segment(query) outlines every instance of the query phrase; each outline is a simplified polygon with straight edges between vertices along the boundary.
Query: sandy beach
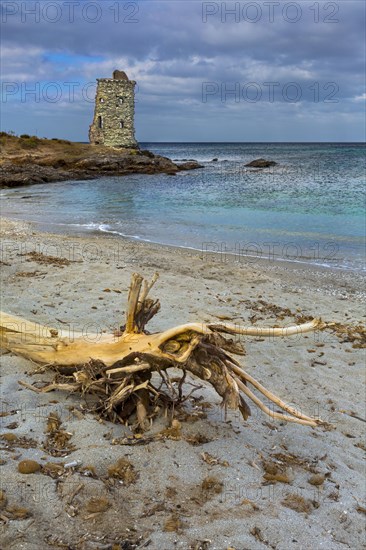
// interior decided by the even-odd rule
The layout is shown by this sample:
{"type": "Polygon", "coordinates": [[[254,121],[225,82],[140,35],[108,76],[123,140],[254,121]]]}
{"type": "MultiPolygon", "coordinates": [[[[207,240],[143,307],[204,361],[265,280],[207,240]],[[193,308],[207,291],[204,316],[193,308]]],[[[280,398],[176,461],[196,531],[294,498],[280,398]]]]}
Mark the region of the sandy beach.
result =
{"type": "MultiPolygon", "coordinates": [[[[132,440],[130,428],[100,420],[88,412],[88,400],[59,391],[38,394],[18,384],[52,381],[53,373],[38,370],[31,362],[5,351],[1,357],[1,507],[0,514],[1,548],[31,550],[65,548],[76,550],[148,548],[154,550],[192,549],[196,550],[325,549],[363,548],[366,505],[364,476],[365,424],[364,350],[338,330],[330,330],[278,339],[240,337],[247,355],[240,359],[246,370],[272,391],[308,415],[322,418],[331,426],[313,428],[276,421],[252,406],[252,415],[245,423],[237,412],[223,411],[212,387],[190,377],[185,386],[185,395],[194,391],[174,417],[181,423],[178,437],[154,437],[170,425],[173,417],[161,415],[140,440],[132,440]],[[56,413],[69,437],[65,449],[57,454],[49,447],[48,418],[56,413]],[[121,458],[129,462],[130,477],[115,479],[107,470],[121,458]],[[38,472],[23,474],[18,471],[19,462],[30,459],[43,466],[38,472]]],[[[259,326],[289,326],[302,316],[311,316],[352,328],[365,323],[365,285],[361,274],[306,265],[204,253],[105,236],[72,236],[41,233],[31,224],[2,219],[1,310],[59,328],[72,327],[90,333],[113,330],[122,325],[131,274],[136,271],[149,278],[157,271],[161,275],[151,295],[161,300],[161,312],[148,324],[149,331],[160,331],[185,322],[227,320],[234,323],[259,326]]]]}

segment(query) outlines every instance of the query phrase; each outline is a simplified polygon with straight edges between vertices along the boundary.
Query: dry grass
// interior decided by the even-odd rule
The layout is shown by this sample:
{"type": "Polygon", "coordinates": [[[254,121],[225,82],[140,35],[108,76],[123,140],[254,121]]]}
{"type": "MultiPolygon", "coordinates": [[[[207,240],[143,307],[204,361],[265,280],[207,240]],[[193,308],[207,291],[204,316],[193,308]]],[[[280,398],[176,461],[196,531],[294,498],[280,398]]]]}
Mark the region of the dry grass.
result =
{"type": "Polygon", "coordinates": [[[72,434],[62,429],[61,425],[61,421],[57,413],[50,413],[47,422],[46,431],[47,437],[43,445],[43,449],[51,455],[60,457],[67,456],[71,452],[75,450],[75,446],[70,443],[69,442],[72,436],[72,434]]]}
{"type": "Polygon", "coordinates": [[[42,473],[54,479],[56,479],[63,475],[65,471],[64,466],[64,464],[59,462],[48,462],[42,466],[42,473]]]}
{"type": "MultiPolygon", "coordinates": [[[[67,266],[71,264],[71,261],[66,258],[61,258],[54,256],[45,255],[38,252],[35,251],[24,254],[28,257],[26,261],[30,262],[34,262],[38,263],[42,265],[50,265],[54,266],[61,267],[67,266]]],[[[32,273],[25,275],[26,272],[22,272],[22,276],[34,276],[37,272],[32,273]]]]}
{"type": "Polygon", "coordinates": [[[175,513],[165,522],[163,530],[166,532],[175,532],[180,533],[184,527],[184,523],[181,519],[178,514],[175,513]]]}
{"type": "Polygon", "coordinates": [[[102,496],[103,497],[92,497],[88,502],[86,505],[86,511],[93,514],[96,513],[102,513],[108,510],[108,509],[111,505],[110,501],[106,498],[102,496]]]}
{"type": "Polygon", "coordinates": [[[205,500],[207,500],[213,497],[214,495],[222,493],[223,489],[223,482],[221,481],[217,478],[213,476],[208,476],[202,481],[201,486],[202,491],[205,498],[205,500]]]}
{"type": "Polygon", "coordinates": [[[20,520],[27,519],[31,514],[28,509],[15,505],[9,504],[8,499],[4,491],[0,489],[0,522],[7,523],[11,520],[20,520]]]}
{"type": "Polygon", "coordinates": [[[312,501],[301,496],[296,494],[289,494],[282,500],[282,504],[286,507],[291,509],[299,513],[303,513],[307,514],[311,513],[314,509],[314,505],[312,501]]]}
{"type": "Polygon", "coordinates": [[[127,460],[121,457],[114,465],[108,467],[108,476],[119,480],[123,481],[125,485],[129,485],[135,482],[138,476],[135,470],[133,465],[127,460]]]}
{"type": "Polygon", "coordinates": [[[290,484],[293,480],[293,477],[289,471],[284,464],[279,464],[273,461],[269,460],[264,460],[262,463],[264,471],[263,479],[268,483],[273,483],[277,482],[286,483],[290,484]]]}
{"type": "Polygon", "coordinates": [[[15,448],[19,447],[24,448],[36,448],[38,444],[37,441],[32,438],[28,438],[25,436],[17,436],[16,434],[9,432],[1,434],[0,439],[3,440],[8,448],[15,448]]]}
{"type": "MultiPolygon", "coordinates": [[[[57,167],[61,167],[75,161],[90,157],[96,154],[111,153],[111,149],[103,146],[92,146],[89,144],[78,143],[56,138],[51,139],[41,138],[34,136],[27,136],[23,135],[20,137],[8,134],[4,132],[0,132],[0,152],[1,154],[0,165],[9,160],[17,164],[22,164],[31,160],[36,160],[36,163],[45,166],[53,166],[58,163],[57,167]]],[[[126,152],[123,148],[113,151],[117,154],[126,152]]]]}

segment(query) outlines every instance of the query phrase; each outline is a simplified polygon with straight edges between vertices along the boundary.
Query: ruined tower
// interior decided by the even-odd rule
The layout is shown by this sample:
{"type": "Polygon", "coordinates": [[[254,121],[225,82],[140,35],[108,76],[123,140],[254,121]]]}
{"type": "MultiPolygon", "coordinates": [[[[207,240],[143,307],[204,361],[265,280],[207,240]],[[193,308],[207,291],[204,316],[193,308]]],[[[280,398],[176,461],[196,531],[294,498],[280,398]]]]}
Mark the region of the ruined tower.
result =
{"type": "Polygon", "coordinates": [[[111,79],[107,78],[97,79],[97,87],[94,118],[89,130],[89,139],[91,144],[98,145],[98,144],[113,147],[138,147],[134,134],[134,89],[136,82],[128,79],[126,72],[115,70],[111,79]]]}

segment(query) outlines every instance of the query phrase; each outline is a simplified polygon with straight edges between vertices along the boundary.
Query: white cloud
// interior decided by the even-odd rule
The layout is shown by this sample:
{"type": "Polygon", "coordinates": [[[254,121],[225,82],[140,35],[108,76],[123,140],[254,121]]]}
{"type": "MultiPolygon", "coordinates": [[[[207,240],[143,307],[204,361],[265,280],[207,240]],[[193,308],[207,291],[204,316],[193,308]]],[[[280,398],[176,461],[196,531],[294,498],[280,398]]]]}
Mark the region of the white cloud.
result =
{"type": "Polygon", "coordinates": [[[363,94],[356,96],[353,98],[353,101],[357,102],[366,101],[366,92],[363,93],[363,94]]]}

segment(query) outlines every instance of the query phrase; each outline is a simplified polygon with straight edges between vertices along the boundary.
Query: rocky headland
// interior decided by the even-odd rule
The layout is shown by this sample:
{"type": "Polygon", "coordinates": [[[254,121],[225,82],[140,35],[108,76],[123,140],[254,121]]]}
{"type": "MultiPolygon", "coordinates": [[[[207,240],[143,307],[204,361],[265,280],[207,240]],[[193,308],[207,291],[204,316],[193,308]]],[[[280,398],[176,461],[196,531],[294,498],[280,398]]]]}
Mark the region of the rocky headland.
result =
{"type": "Polygon", "coordinates": [[[168,158],[139,149],[115,148],[78,143],[59,139],[40,139],[34,136],[23,135],[19,137],[1,131],[0,136],[0,188],[7,188],[11,187],[76,179],[80,180],[93,179],[104,176],[121,176],[136,173],[151,174],[162,173],[173,175],[183,170],[203,168],[198,162],[193,161],[177,164],[168,158]]]}

